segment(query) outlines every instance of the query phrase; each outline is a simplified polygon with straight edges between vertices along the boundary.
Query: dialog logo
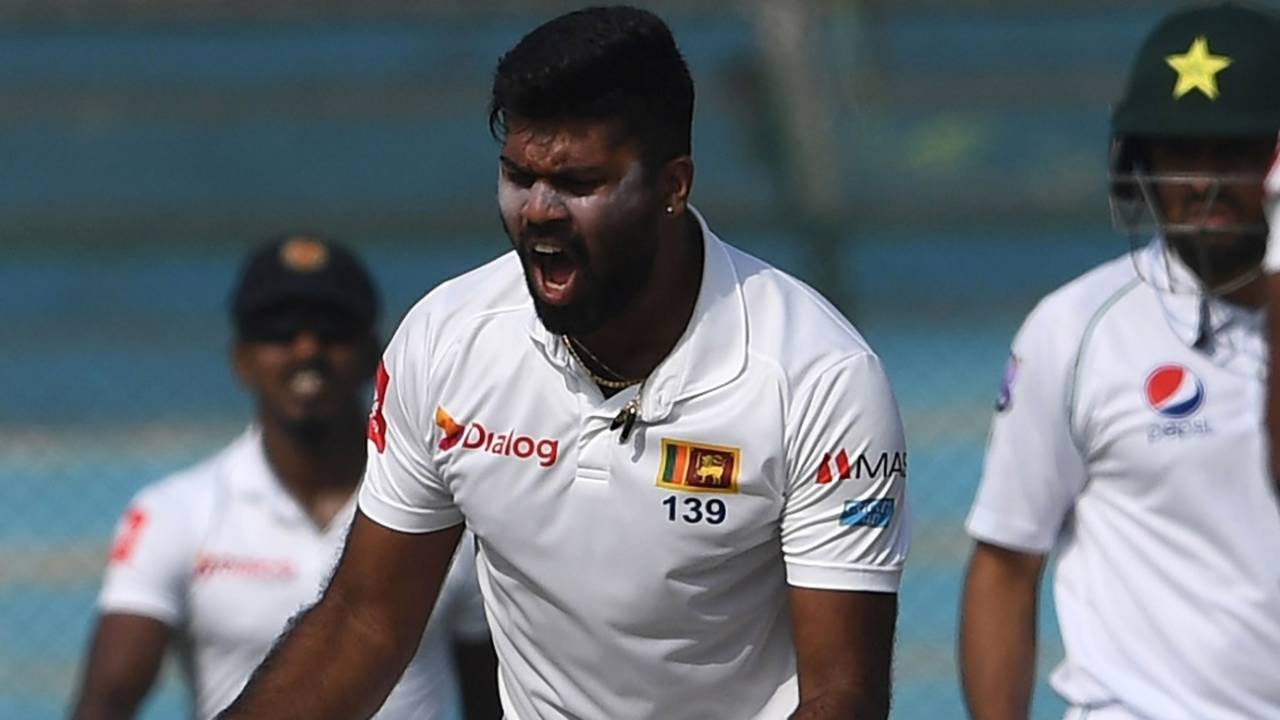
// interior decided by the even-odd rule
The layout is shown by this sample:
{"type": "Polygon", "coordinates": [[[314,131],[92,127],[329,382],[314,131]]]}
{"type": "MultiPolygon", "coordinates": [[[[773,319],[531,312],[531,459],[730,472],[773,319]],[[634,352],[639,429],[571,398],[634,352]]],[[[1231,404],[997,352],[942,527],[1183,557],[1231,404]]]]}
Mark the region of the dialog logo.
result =
{"type": "Polygon", "coordinates": [[[439,450],[448,450],[457,444],[461,439],[465,429],[463,425],[456,422],[443,407],[438,406],[435,413],[435,423],[443,432],[443,436],[439,444],[439,450]]]}
{"type": "Polygon", "coordinates": [[[1171,419],[1187,418],[1197,412],[1203,404],[1205,397],[1205,389],[1200,380],[1187,368],[1179,364],[1163,364],[1156,368],[1147,376],[1144,386],[1145,398],[1150,407],[1161,416],[1171,419]]]}
{"type": "Polygon", "coordinates": [[[503,432],[488,429],[479,422],[459,423],[442,407],[438,406],[435,415],[435,423],[444,433],[438,447],[443,452],[459,446],[462,450],[474,450],[494,455],[514,457],[520,460],[535,459],[541,467],[551,467],[558,459],[559,440],[551,438],[536,439],[528,435],[521,434],[512,429],[503,432]]]}

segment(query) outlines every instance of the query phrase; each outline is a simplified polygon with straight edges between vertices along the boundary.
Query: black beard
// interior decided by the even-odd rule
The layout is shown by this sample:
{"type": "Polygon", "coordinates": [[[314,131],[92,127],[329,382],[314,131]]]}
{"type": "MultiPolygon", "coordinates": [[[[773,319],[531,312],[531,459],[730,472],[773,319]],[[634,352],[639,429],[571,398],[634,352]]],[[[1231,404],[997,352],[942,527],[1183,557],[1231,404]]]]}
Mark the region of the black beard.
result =
{"type": "Polygon", "coordinates": [[[304,419],[287,421],[282,424],[282,429],[291,439],[300,445],[312,449],[319,449],[324,447],[335,434],[335,421],[313,418],[304,419]]]}
{"type": "Polygon", "coordinates": [[[1267,236],[1254,234],[1239,235],[1234,237],[1208,237],[1186,234],[1170,235],[1168,240],[1180,258],[1209,289],[1220,287],[1238,279],[1259,268],[1266,251],[1267,236]]]}
{"type": "Polygon", "coordinates": [[[546,304],[538,295],[526,250],[533,242],[528,235],[514,244],[521,259],[527,286],[539,319],[547,330],[555,334],[581,336],[590,334],[623,314],[649,283],[653,273],[657,249],[656,245],[659,219],[655,216],[624,234],[620,233],[608,241],[604,270],[598,275],[593,272],[585,245],[581,238],[575,237],[568,240],[579,260],[579,281],[584,289],[581,298],[569,305],[557,306],[546,304]]]}

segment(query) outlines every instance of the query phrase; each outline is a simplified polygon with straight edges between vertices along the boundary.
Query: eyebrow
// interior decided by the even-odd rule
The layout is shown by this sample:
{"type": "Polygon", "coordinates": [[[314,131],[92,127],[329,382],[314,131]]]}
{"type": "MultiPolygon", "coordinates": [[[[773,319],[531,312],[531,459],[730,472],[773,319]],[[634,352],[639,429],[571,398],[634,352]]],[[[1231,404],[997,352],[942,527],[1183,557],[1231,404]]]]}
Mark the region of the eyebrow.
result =
{"type": "Polygon", "coordinates": [[[585,179],[597,180],[603,178],[607,173],[603,168],[595,166],[569,166],[552,173],[539,173],[532,169],[514,161],[502,154],[499,159],[501,164],[510,172],[538,177],[545,177],[552,180],[574,180],[581,181],[585,179]]]}

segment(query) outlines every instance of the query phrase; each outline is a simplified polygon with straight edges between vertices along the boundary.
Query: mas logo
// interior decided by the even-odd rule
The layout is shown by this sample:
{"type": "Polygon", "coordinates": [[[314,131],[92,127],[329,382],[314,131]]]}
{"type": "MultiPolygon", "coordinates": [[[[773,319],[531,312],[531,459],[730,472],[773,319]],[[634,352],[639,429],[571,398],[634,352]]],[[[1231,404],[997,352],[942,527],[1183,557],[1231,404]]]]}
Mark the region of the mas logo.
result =
{"type": "Polygon", "coordinates": [[[138,543],[143,530],[148,521],[146,513],[141,509],[131,506],[119,523],[117,533],[110,551],[110,564],[121,563],[128,561],[138,543]]]}
{"type": "Polygon", "coordinates": [[[375,395],[368,421],[367,436],[369,440],[373,442],[378,452],[384,453],[386,445],[386,433],[387,427],[383,412],[386,392],[389,384],[389,376],[384,362],[380,362],[377,369],[375,381],[375,395]]]}
{"type": "Polygon", "coordinates": [[[863,453],[852,457],[843,448],[833,455],[829,453],[825,453],[814,480],[818,484],[827,484],[837,480],[858,479],[905,478],[907,469],[907,455],[905,451],[883,452],[877,454],[863,453]]]}
{"type": "Polygon", "coordinates": [[[662,438],[661,447],[661,462],[656,484],[661,487],[682,491],[736,494],[738,490],[739,471],[741,462],[739,448],[715,445],[662,438]]]}
{"type": "Polygon", "coordinates": [[[1205,391],[1202,383],[1190,370],[1179,364],[1165,364],[1156,368],[1147,376],[1144,386],[1144,391],[1147,402],[1151,408],[1163,417],[1174,419],[1186,418],[1195,413],[1202,406],[1205,396],[1205,391]]]}
{"type": "Polygon", "coordinates": [[[541,467],[551,467],[558,460],[558,440],[550,438],[535,439],[528,435],[519,434],[512,429],[504,433],[490,431],[478,422],[463,424],[455,421],[443,407],[438,406],[435,415],[435,424],[441,428],[443,435],[438,447],[444,452],[458,446],[464,450],[476,450],[495,455],[514,457],[521,460],[536,459],[541,467]]]}

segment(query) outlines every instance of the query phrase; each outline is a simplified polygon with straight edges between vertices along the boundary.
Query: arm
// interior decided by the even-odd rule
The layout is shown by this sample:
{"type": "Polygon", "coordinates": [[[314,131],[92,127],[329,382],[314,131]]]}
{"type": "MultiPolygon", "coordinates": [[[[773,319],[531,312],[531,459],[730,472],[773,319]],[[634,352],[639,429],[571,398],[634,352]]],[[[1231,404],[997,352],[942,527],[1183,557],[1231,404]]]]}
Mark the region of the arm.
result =
{"type": "Polygon", "coordinates": [[[968,710],[975,720],[1026,720],[1029,713],[1036,662],[1036,627],[1038,588],[1044,565],[1044,555],[1014,551],[978,541],[970,561],[963,594],[959,646],[959,665],[968,710]]]}
{"type": "Polygon", "coordinates": [[[791,453],[792,465],[782,519],[782,543],[789,587],[788,599],[796,652],[799,698],[794,720],[885,719],[889,711],[898,586],[909,543],[910,521],[906,495],[907,455],[898,408],[878,358],[868,352],[836,362],[796,393],[791,453]]]}
{"type": "Polygon", "coordinates": [[[789,594],[791,617],[796,649],[800,700],[791,720],[854,719],[882,719],[888,716],[891,692],[892,650],[897,609],[897,594],[890,593],[820,590],[792,587],[789,594]]]}
{"type": "Polygon", "coordinates": [[[308,720],[367,718],[379,709],[416,649],[462,531],[461,525],[422,534],[401,532],[379,525],[358,511],[343,555],[324,596],[289,628],[263,662],[235,702],[218,717],[224,720],[304,718],[308,720]]]}
{"type": "Polygon", "coordinates": [[[84,676],[72,716],[74,720],[112,720],[132,718],[156,678],[171,632],[170,627],[161,621],[148,617],[119,613],[108,613],[101,616],[92,639],[84,676]]]}

